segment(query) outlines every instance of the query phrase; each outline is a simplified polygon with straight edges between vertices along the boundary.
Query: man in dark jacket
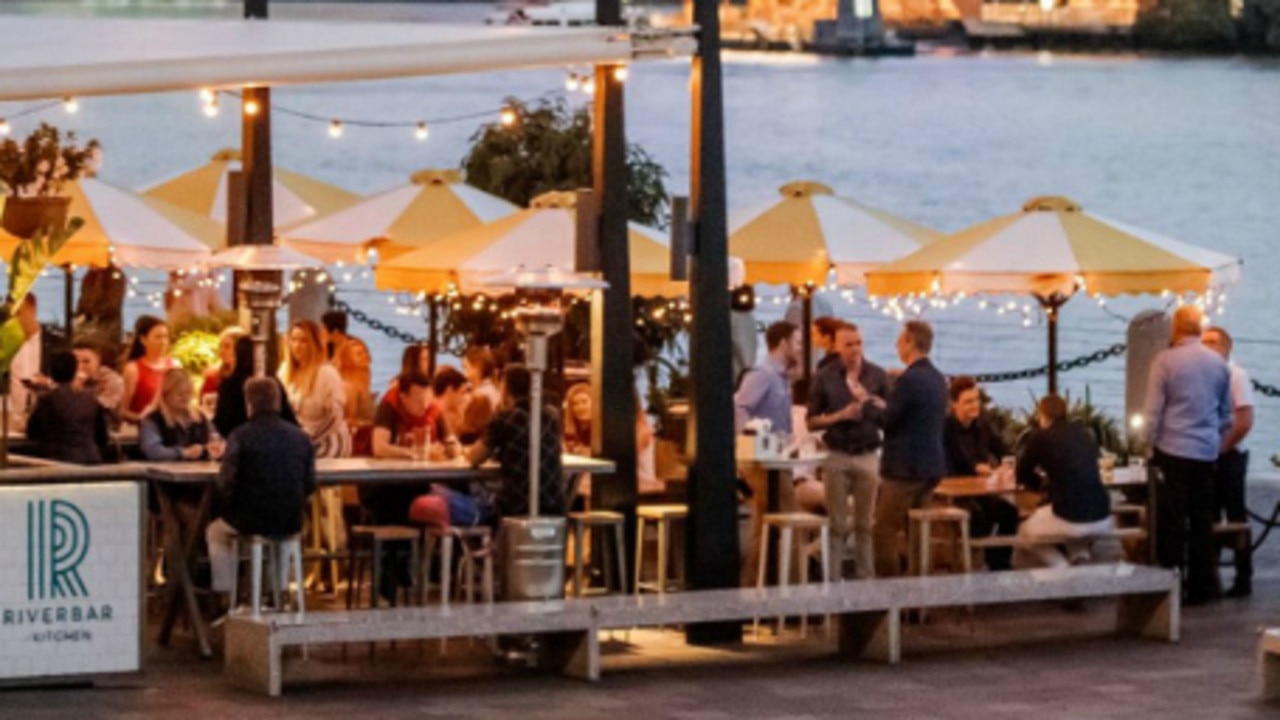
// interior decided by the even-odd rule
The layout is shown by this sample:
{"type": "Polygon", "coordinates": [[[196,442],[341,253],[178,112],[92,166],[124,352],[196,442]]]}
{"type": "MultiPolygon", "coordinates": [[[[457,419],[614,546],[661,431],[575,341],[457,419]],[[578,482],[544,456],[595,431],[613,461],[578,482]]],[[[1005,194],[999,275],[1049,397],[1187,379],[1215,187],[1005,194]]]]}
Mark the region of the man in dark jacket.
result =
{"type": "MultiPolygon", "coordinates": [[[[1058,546],[1042,542],[1047,538],[1074,539],[1064,545],[1073,558],[1093,554],[1096,560],[1099,548],[1091,548],[1090,543],[1100,535],[1109,536],[1114,529],[1109,498],[1102,484],[1098,461],[1098,445],[1084,425],[1068,421],[1066,403],[1057,395],[1048,395],[1039,402],[1037,411],[1039,431],[1034,434],[1019,458],[1017,468],[1018,484],[1034,490],[1045,489],[1049,502],[1041,507],[1021,525],[1018,536],[1027,542],[1015,552],[1014,563],[1017,567],[1063,566],[1069,562],[1058,546]]],[[[1114,539],[1104,536],[1107,552],[1117,557],[1114,539]]]]}
{"type": "Polygon", "coordinates": [[[62,462],[81,464],[100,464],[103,460],[102,450],[108,443],[106,413],[92,392],[75,389],[74,384],[78,368],[76,357],[67,351],[52,356],[50,371],[55,388],[38,398],[27,423],[26,436],[38,444],[37,452],[40,457],[62,462]]]}
{"type": "Polygon", "coordinates": [[[215,591],[229,592],[238,560],[232,553],[231,541],[238,536],[286,537],[300,533],[305,503],[316,487],[315,453],[309,438],[300,428],[280,418],[282,396],[275,378],[253,378],[246,383],[244,389],[249,420],[230,435],[220,471],[219,485],[223,500],[223,515],[209,526],[206,533],[215,591]]]}
{"type": "MultiPolygon", "coordinates": [[[[949,390],[950,410],[946,422],[944,434],[948,476],[989,476],[997,469],[1006,450],[1001,440],[982,411],[981,392],[973,377],[960,376],[952,379],[949,390]]],[[[959,506],[970,511],[970,535],[976,538],[989,537],[994,530],[999,535],[1015,535],[1018,529],[1019,514],[1016,506],[1004,498],[993,496],[983,496],[960,501],[959,506]]],[[[986,551],[987,566],[993,570],[1008,570],[1011,566],[1012,549],[1008,548],[991,548],[986,551]]]]}
{"type": "Polygon", "coordinates": [[[924,321],[907,321],[897,340],[898,356],[907,368],[893,384],[883,415],[884,442],[881,460],[881,483],[877,500],[875,525],[873,531],[877,577],[892,577],[901,573],[901,560],[898,550],[899,536],[906,528],[909,510],[925,506],[934,488],[946,472],[946,459],[943,444],[943,435],[947,409],[948,386],[945,379],[929,360],[933,339],[932,327],[924,321]]]}

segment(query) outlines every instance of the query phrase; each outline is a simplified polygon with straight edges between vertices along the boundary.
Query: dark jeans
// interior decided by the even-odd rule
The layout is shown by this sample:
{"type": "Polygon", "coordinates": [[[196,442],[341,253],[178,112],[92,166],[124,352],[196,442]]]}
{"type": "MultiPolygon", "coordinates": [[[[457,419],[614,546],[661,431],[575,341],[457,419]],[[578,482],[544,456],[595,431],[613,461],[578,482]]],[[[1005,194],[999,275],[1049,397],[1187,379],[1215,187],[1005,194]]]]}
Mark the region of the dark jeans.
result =
{"type": "MultiPolygon", "coordinates": [[[[1003,536],[1013,536],[1018,533],[1020,517],[1017,507],[1008,501],[998,497],[985,496],[967,500],[960,505],[970,512],[970,535],[975,538],[989,537],[993,534],[1003,536]]],[[[1006,570],[1011,569],[1012,548],[991,548],[985,551],[986,563],[991,570],[1006,570]]]]}
{"type": "Polygon", "coordinates": [[[1215,554],[1213,527],[1216,507],[1213,489],[1214,463],[1173,456],[1156,449],[1152,459],[1163,475],[1163,481],[1157,490],[1156,548],[1158,561],[1163,567],[1184,569],[1184,589],[1189,601],[1201,601],[1214,597],[1220,590],[1215,554]]]}
{"type": "MultiPolygon", "coordinates": [[[[1246,479],[1249,456],[1247,451],[1233,450],[1220,456],[1218,460],[1214,482],[1215,506],[1215,519],[1225,517],[1228,522],[1249,522],[1245,503],[1246,489],[1246,479]]],[[[1234,550],[1233,555],[1236,573],[1234,582],[1238,585],[1251,583],[1253,571],[1251,552],[1251,536],[1239,537],[1239,543],[1234,550]]]]}

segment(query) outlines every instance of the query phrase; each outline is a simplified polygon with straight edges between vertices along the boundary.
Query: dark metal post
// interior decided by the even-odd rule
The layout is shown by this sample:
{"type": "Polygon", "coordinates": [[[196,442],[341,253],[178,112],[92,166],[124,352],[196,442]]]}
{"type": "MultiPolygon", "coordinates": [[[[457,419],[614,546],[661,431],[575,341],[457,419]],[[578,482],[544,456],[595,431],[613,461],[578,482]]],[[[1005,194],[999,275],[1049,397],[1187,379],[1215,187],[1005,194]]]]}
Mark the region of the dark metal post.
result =
{"type": "MultiPolygon", "coordinates": [[[[624,82],[617,77],[616,65],[596,66],[593,124],[593,195],[599,207],[599,257],[603,279],[609,284],[592,315],[592,341],[596,380],[593,386],[598,444],[593,443],[602,456],[615,462],[616,470],[613,475],[593,476],[592,503],[603,509],[621,513],[626,517],[627,541],[634,537],[637,494],[636,406],[633,363],[634,345],[627,218],[624,82]]],[[[603,26],[623,25],[621,0],[596,0],[597,23],[603,26]]],[[[627,559],[634,558],[634,552],[627,552],[627,559]]]]}
{"type": "Polygon", "coordinates": [[[268,0],[244,0],[244,17],[247,19],[267,19],[268,15],[268,0]]]}
{"type": "Polygon", "coordinates": [[[69,351],[74,342],[74,288],[75,276],[73,267],[69,264],[64,265],[64,296],[66,349],[69,351]]]}
{"type": "Polygon", "coordinates": [[[1048,326],[1048,363],[1047,368],[1048,392],[1051,396],[1057,394],[1058,385],[1057,380],[1058,345],[1058,317],[1059,311],[1064,301],[1057,296],[1046,297],[1036,296],[1046,314],[1048,326]]]}
{"type": "Polygon", "coordinates": [[[807,286],[803,289],[802,310],[802,326],[801,330],[803,341],[803,376],[806,386],[810,384],[813,371],[812,352],[813,295],[814,288],[807,286]]]}
{"type": "MultiPolygon", "coordinates": [[[[242,112],[242,140],[241,159],[244,195],[243,214],[243,232],[239,239],[242,244],[273,244],[273,219],[270,87],[253,87],[244,89],[242,96],[242,107],[257,106],[254,113],[242,112]]],[[[277,331],[274,312],[262,315],[267,321],[264,331],[269,339],[267,343],[266,368],[278,367],[277,331]]],[[[268,19],[268,0],[244,0],[244,15],[246,19],[268,19]]],[[[254,277],[283,286],[282,272],[274,271],[251,273],[254,277]]],[[[237,272],[235,282],[237,289],[243,280],[245,273],[237,272]]]]}
{"type": "MultiPolygon", "coordinates": [[[[692,589],[732,588],[739,584],[737,500],[735,484],[730,317],[728,269],[723,109],[720,45],[719,4],[716,0],[693,0],[694,23],[700,28],[699,48],[692,61],[691,209],[693,226],[690,292],[693,318],[690,343],[692,456],[688,482],[687,577],[692,589]]],[[[691,644],[721,644],[741,641],[741,626],[737,623],[690,624],[685,631],[691,644]]]]}
{"type": "Polygon", "coordinates": [[[438,328],[439,318],[439,303],[434,293],[428,296],[428,328],[429,376],[434,378],[436,369],[439,332],[438,328]]]}

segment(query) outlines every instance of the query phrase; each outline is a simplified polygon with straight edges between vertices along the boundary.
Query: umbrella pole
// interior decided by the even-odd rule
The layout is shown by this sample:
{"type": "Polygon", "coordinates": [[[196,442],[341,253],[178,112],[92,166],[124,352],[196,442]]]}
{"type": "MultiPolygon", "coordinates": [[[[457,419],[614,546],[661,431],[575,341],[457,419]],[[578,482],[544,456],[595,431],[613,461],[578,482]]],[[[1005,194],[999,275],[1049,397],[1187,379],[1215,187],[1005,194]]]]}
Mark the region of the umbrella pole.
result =
{"type": "Polygon", "coordinates": [[[802,311],[803,365],[803,377],[806,385],[810,385],[813,366],[812,361],[812,333],[813,311],[813,290],[805,287],[802,302],[802,311]]]}
{"type": "Polygon", "coordinates": [[[1036,296],[1046,314],[1048,323],[1048,363],[1047,367],[1048,393],[1055,396],[1058,391],[1057,374],[1058,352],[1058,312],[1064,301],[1056,297],[1044,297],[1036,296]]]}
{"type": "Polygon", "coordinates": [[[438,331],[438,304],[435,296],[431,295],[428,300],[428,366],[429,376],[434,378],[436,369],[437,359],[438,331]]]}
{"type": "Polygon", "coordinates": [[[71,264],[63,265],[64,273],[64,297],[65,319],[65,331],[67,346],[70,347],[73,342],[74,320],[73,316],[74,308],[74,271],[71,264]]]}

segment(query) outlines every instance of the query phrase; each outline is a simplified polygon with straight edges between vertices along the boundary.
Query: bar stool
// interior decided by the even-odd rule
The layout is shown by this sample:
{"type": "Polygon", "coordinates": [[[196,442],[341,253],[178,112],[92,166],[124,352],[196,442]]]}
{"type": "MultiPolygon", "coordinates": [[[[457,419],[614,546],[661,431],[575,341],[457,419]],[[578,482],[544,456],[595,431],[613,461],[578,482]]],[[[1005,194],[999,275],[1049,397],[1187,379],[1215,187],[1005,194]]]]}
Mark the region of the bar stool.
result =
{"type": "MultiPolygon", "coordinates": [[[[777,583],[779,587],[788,587],[790,583],[790,569],[793,552],[802,550],[816,532],[819,536],[822,571],[822,585],[829,584],[830,529],[828,521],[825,517],[803,512],[765,514],[762,521],[762,537],[760,559],[757,578],[757,588],[763,588],[766,580],[770,529],[775,528],[780,532],[780,548],[778,554],[777,583]]],[[[802,584],[809,584],[809,567],[802,554],[799,560],[802,584]]],[[[807,615],[802,615],[801,638],[807,636],[807,615]]],[[[754,620],[754,632],[758,638],[760,622],[758,615],[754,620]]],[[[785,618],[778,617],[778,635],[782,632],[785,618]]],[[[829,615],[826,628],[829,632],[829,615]]]]}
{"type": "MultiPolygon", "coordinates": [[[[637,507],[637,537],[635,577],[635,594],[640,594],[643,589],[651,589],[661,595],[666,593],[668,584],[668,562],[671,525],[676,522],[683,522],[687,517],[688,511],[686,505],[645,505],[637,507]],[[642,583],[644,536],[646,522],[656,523],[658,538],[657,576],[655,583],[642,583]]],[[[677,584],[681,590],[684,586],[684,570],[682,562],[677,584]]]]}
{"type": "MultiPolygon", "coordinates": [[[[965,574],[972,573],[972,549],[970,544],[969,527],[970,512],[961,508],[953,507],[933,507],[908,510],[909,575],[927,576],[932,570],[931,550],[934,524],[952,524],[956,526],[956,532],[952,544],[952,556],[954,561],[958,542],[962,569],[965,574]]],[[[919,613],[920,621],[924,622],[925,612],[922,608],[919,613]]],[[[972,606],[968,607],[970,618],[972,623],[972,606]]]]}
{"type": "MultiPolygon", "coordinates": [[[[283,612],[282,593],[287,594],[290,570],[295,584],[294,599],[295,613],[300,617],[305,614],[305,580],[302,567],[302,544],[300,535],[273,537],[250,535],[248,541],[250,546],[251,588],[250,608],[255,618],[261,616],[262,580],[264,569],[264,547],[270,574],[269,578],[272,595],[272,607],[275,612],[283,612]]],[[[238,583],[241,541],[238,536],[232,539],[232,552],[237,561],[237,570],[232,576],[230,596],[233,607],[238,600],[238,583]]],[[[305,645],[302,651],[306,657],[305,645]]]]}
{"type": "Polygon", "coordinates": [[[476,564],[480,565],[482,575],[481,588],[484,602],[491,604],[495,601],[492,532],[488,526],[460,527],[425,526],[423,530],[424,548],[421,569],[421,603],[427,604],[431,571],[437,548],[441,559],[440,582],[442,604],[448,606],[452,596],[454,541],[458,541],[462,554],[457,573],[458,586],[463,592],[463,600],[468,604],[476,597],[475,586],[476,564]]]}
{"type": "Polygon", "coordinates": [[[575,547],[574,560],[575,564],[574,585],[574,595],[582,598],[588,589],[584,577],[584,545],[587,528],[612,528],[614,532],[614,541],[613,556],[608,552],[604,553],[603,559],[606,581],[609,576],[616,576],[622,595],[628,592],[626,579],[624,534],[625,530],[625,517],[619,513],[608,511],[590,511],[569,513],[569,520],[573,528],[575,547]],[[610,572],[615,566],[616,572],[610,572]]]}
{"type": "MultiPolygon", "coordinates": [[[[371,576],[370,608],[377,608],[382,576],[382,562],[384,545],[393,542],[403,542],[408,544],[411,573],[411,578],[419,567],[420,547],[420,534],[418,529],[406,526],[384,525],[355,525],[350,530],[352,549],[348,580],[347,606],[350,610],[358,600],[364,576],[364,560],[370,560],[371,576]]],[[[393,608],[396,604],[394,591],[389,602],[393,608]]]]}

